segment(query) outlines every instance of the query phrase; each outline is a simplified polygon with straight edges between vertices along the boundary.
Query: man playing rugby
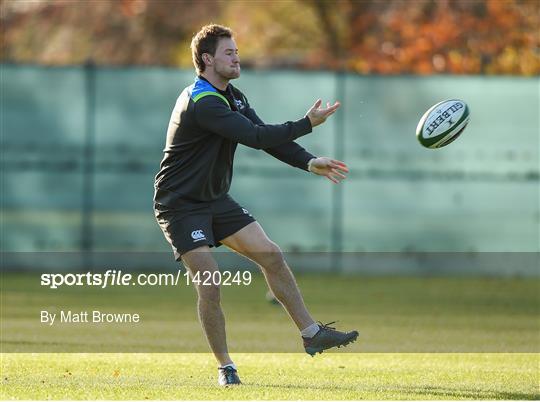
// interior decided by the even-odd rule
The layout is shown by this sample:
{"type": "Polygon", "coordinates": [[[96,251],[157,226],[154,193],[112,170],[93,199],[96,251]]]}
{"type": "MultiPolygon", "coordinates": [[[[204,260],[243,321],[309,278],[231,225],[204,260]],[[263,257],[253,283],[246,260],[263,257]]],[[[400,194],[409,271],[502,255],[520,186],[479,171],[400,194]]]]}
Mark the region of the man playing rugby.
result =
{"type": "MultiPolygon", "coordinates": [[[[313,128],[321,124],[339,108],[339,102],[321,108],[321,100],[317,100],[303,119],[276,125],[265,125],[249,105],[245,96],[229,82],[240,76],[240,62],[237,48],[230,29],[217,25],[209,25],[202,28],[194,37],[191,45],[193,60],[198,76],[192,85],[183,90],[176,102],[169,124],[164,155],[155,183],[154,210],[159,224],[177,259],[182,261],[193,277],[199,271],[217,271],[218,267],[209,249],[223,244],[259,265],[272,292],[284,307],[300,331],[306,352],[312,355],[332,347],[345,345],[357,339],[358,331],[340,332],[326,325],[316,323],[307,310],[293,275],[279,247],[269,239],[257,221],[228,195],[232,177],[234,152],[239,143],[265,152],[290,165],[326,177],[337,184],[349,170],[343,162],[324,157],[315,157],[293,141],[311,132],[313,128]]],[[[219,364],[218,381],[220,385],[240,384],[236,368],[228,353],[224,317],[220,304],[220,290],[218,285],[205,286],[196,284],[198,296],[198,314],[208,342],[219,364]]]]}

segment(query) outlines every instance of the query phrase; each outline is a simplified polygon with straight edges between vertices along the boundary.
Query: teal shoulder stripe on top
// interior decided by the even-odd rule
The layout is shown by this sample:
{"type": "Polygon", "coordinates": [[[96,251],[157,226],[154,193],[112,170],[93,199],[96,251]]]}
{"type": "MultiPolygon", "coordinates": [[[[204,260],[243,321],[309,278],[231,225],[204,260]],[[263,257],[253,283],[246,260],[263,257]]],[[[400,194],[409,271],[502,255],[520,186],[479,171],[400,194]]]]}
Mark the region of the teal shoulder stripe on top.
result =
{"type": "Polygon", "coordinates": [[[230,108],[229,103],[225,97],[221,94],[210,84],[208,82],[197,77],[192,87],[191,98],[195,103],[202,98],[208,96],[215,96],[219,98],[224,101],[226,105],[230,108]]]}

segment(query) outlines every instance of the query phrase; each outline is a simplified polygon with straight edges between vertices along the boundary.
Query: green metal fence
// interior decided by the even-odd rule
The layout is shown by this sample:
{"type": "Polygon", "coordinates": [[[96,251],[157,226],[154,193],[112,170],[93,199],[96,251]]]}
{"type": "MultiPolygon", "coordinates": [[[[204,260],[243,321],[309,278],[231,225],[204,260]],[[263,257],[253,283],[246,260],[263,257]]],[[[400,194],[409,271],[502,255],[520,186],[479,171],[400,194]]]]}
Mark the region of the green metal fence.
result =
{"type": "MultiPolygon", "coordinates": [[[[298,141],[313,153],[344,159],[352,170],[349,178],[340,186],[285,165],[262,152],[239,146],[231,194],[259,220],[269,235],[286,251],[539,251],[539,78],[448,76],[363,76],[325,72],[275,71],[245,71],[235,84],[244,91],[264,122],[275,123],[300,118],[317,97],[342,100],[343,108],[324,125],[298,141]],[[465,99],[471,109],[471,122],[461,139],[441,150],[426,150],[417,143],[414,133],[418,119],[429,106],[445,98],[465,99]]],[[[193,81],[193,72],[159,68],[104,68],[82,67],[50,68],[33,66],[1,65],[2,202],[2,251],[169,251],[152,214],[153,177],[160,163],[169,115],[179,92],[193,81]]]]}

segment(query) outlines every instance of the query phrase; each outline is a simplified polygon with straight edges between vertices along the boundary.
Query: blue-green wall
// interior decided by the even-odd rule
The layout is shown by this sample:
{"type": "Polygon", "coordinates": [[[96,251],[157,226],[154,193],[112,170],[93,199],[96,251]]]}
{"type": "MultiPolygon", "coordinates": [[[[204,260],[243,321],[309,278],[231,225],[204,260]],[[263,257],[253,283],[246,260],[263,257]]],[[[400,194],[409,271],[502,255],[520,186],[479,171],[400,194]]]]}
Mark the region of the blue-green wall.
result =
{"type": "MultiPolygon", "coordinates": [[[[317,97],[342,100],[343,108],[325,124],[298,142],[317,155],[334,156],[339,146],[344,148],[344,159],[351,168],[350,178],[341,185],[341,196],[330,182],[282,164],[263,152],[239,146],[232,195],[255,215],[270,236],[286,250],[327,251],[340,246],[344,251],[539,251],[539,78],[434,76],[426,77],[380,77],[349,75],[344,76],[344,93],[339,93],[338,75],[327,72],[272,71],[246,71],[235,84],[242,89],[264,122],[276,123],[301,117],[317,97]],[[442,150],[426,150],[417,143],[414,133],[418,119],[432,104],[447,98],[461,98],[471,106],[471,122],[461,138],[442,150]],[[335,142],[341,119],[343,129],[341,146],[335,142]],[[331,237],[338,229],[342,243],[331,237]]],[[[79,250],[82,240],[83,175],[85,159],[84,147],[89,105],[85,68],[46,68],[31,66],[1,65],[2,188],[2,251],[58,251],[79,250]]],[[[92,160],[92,247],[100,251],[169,251],[152,214],[153,175],[158,171],[169,116],[178,93],[193,80],[193,72],[158,68],[96,69],[95,114],[90,115],[95,129],[95,148],[92,160]]]]}

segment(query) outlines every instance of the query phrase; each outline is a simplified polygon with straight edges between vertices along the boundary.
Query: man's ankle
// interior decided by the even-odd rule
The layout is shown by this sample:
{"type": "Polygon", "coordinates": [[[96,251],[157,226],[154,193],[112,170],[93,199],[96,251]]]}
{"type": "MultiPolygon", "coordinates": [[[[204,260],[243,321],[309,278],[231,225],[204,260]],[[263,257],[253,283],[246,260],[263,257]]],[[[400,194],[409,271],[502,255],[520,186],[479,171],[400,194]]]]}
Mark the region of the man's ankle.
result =
{"type": "Polygon", "coordinates": [[[236,370],[237,370],[237,369],[236,365],[232,362],[227,363],[223,364],[222,364],[218,367],[220,368],[231,367],[236,370]]]}
{"type": "Polygon", "coordinates": [[[301,336],[305,338],[311,338],[316,335],[316,334],[319,330],[320,329],[318,324],[314,322],[315,323],[313,323],[301,331],[301,336]]]}

